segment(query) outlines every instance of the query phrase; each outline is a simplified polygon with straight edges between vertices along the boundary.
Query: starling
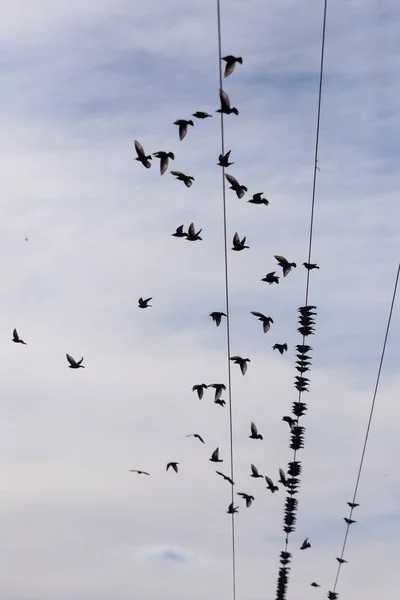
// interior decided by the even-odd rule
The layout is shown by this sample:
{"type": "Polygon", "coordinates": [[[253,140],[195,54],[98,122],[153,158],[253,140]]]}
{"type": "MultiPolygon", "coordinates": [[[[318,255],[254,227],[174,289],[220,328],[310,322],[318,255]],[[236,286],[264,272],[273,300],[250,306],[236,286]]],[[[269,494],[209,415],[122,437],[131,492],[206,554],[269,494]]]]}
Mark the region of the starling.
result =
{"type": "Polygon", "coordinates": [[[178,467],[179,463],[177,462],[169,462],[166,467],[166,471],[168,471],[168,470],[171,466],[175,472],[178,473],[178,467]]]}
{"type": "Polygon", "coordinates": [[[152,307],[153,306],[148,304],[152,297],[145,299],[144,300],[141,296],[138,301],[138,307],[142,308],[143,309],[148,307],[152,307]]]}
{"type": "Polygon", "coordinates": [[[214,311],[216,312],[209,313],[211,314],[209,315],[216,324],[216,325],[218,328],[221,322],[222,316],[227,317],[226,313],[214,311]]]}
{"type": "Polygon", "coordinates": [[[207,389],[208,387],[206,384],[202,383],[203,384],[198,384],[193,386],[192,391],[196,391],[199,399],[202,399],[204,394],[204,389],[207,389]]]}
{"type": "Polygon", "coordinates": [[[83,361],[83,356],[79,361],[75,361],[75,360],[72,356],[67,353],[66,356],[69,363],[69,368],[76,369],[81,368],[85,368],[85,366],[81,364],[83,361]]]}
{"type": "Polygon", "coordinates": [[[321,587],[318,583],[314,582],[313,581],[310,585],[311,587],[315,587],[316,588],[321,587]]]}
{"type": "Polygon", "coordinates": [[[219,458],[219,448],[217,447],[213,452],[210,459],[208,459],[212,462],[223,462],[223,460],[219,458]]]}
{"type": "Polygon", "coordinates": [[[296,420],[295,420],[289,416],[285,416],[281,418],[288,423],[291,430],[295,427],[296,423],[296,420]]]}
{"type": "Polygon", "coordinates": [[[223,477],[223,479],[227,481],[232,485],[234,485],[234,483],[232,479],[228,476],[222,473],[223,472],[216,471],[216,473],[222,477],[223,477]]]}
{"type": "Polygon", "coordinates": [[[233,162],[229,162],[230,154],[231,154],[231,150],[230,150],[225,154],[221,154],[219,155],[219,159],[218,166],[224,167],[226,168],[233,164],[236,164],[233,162]]]}
{"type": "Polygon", "coordinates": [[[282,356],[285,350],[287,353],[287,345],[286,343],[282,344],[275,343],[273,347],[273,350],[278,350],[282,356]]]}
{"type": "Polygon", "coordinates": [[[319,269],[319,267],[318,265],[314,263],[310,263],[304,262],[303,265],[308,270],[319,269]]]}
{"type": "Polygon", "coordinates": [[[186,435],[186,437],[193,437],[197,439],[204,444],[205,443],[203,438],[198,434],[188,434],[190,435],[186,435]]]}
{"type": "Polygon", "coordinates": [[[241,199],[245,194],[248,190],[246,186],[239,184],[239,183],[236,178],[229,174],[225,174],[225,176],[229,183],[231,184],[229,189],[232,189],[236,194],[239,199],[241,199]]]}
{"type": "Polygon", "coordinates": [[[351,508],[355,508],[361,505],[359,505],[359,504],[351,502],[347,502],[347,503],[351,508]]]}
{"type": "Polygon", "coordinates": [[[275,486],[271,478],[266,475],[265,478],[265,479],[267,482],[267,488],[273,493],[279,490],[278,486],[275,486]]]}
{"type": "Polygon", "coordinates": [[[259,474],[258,470],[253,463],[252,465],[251,463],[251,470],[252,472],[250,476],[254,478],[263,478],[263,475],[259,474]]]}
{"type": "Polygon", "coordinates": [[[201,228],[198,232],[195,232],[195,229],[193,221],[189,226],[188,231],[186,238],[187,241],[194,241],[201,240],[203,239],[199,236],[202,230],[201,228]]]}
{"type": "Polygon", "coordinates": [[[134,159],[142,163],[146,168],[150,168],[151,166],[150,160],[152,160],[152,159],[151,155],[147,156],[146,157],[145,152],[143,146],[136,140],[134,140],[134,143],[136,151],[138,156],[134,159]]]}
{"type": "Polygon", "coordinates": [[[236,493],[246,501],[246,506],[247,508],[251,506],[251,505],[254,500],[254,496],[244,493],[236,493]]]}
{"type": "Polygon", "coordinates": [[[272,317],[267,317],[261,313],[260,313],[256,311],[251,311],[251,314],[257,317],[263,324],[263,329],[264,333],[267,333],[270,328],[270,324],[275,322],[273,321],[272,317]]]}
{"type": "Polygon", "coordinates": [[[227,513],[232,514],[233,514],[238,512],[238,507],[234,507],[234,503],[233,502],[229,505],[227,513]]]}
{"type": "Polygon", "coordinates": [[[279,277],[275,275],[276,271],[275,271],[267,274],[266,277],[261,280],[266,282],[270,285],[274,283],[279,284],[279,277]]]}
{"type": "Polygon", "coordinates": [[[211,117],[213,116],[205,112],[200,111],[197,111],[191,115],[199,119],[205,119],[209,117],[211,117]]]}
{"type": "Polygon", "coordinates": [[[260,434],[259,434],[256,426],[253,421],[252,423],[251,421],[251,434],[249,437],[252,439],[258,439],[263,440],[263,436],[260,434]]]}
{"type": "Polygon", "coordinates": [[[250,247],[246,245],[245,244],[246,240],[246,236],[245,235],[241,241],[237,232],[236,231],[233,237],[233,245],[232,250],[236,251],[240,251],[250,247]]]}
{"type": "Polygon", "coordinates": [[[136,469],[134,470],[130,470],[130,472],[135,473],[147,475],[150,475],[150,473],[140,470],[136,470],[136,469]]]}
{"type": "Polygon", "coordinates": [[[247,202],[259,205],[261,205],[263,204],[267,206],[269,205],[269,201],[265,198],[263,198],[261,197],[263,193],[262,191],[261,193],[257,193],[253,195],[253,197],[247,202]]]}
{"type": "Polygon", "coordinates": [[[229,114],[233,113],[237,115],[239,114],[238,108],[234,107],[232,107],[231,109],[229,96],[222,89],[221,88],[219,92],[221,104],[221,108],[216,111],[217,112],[230,115],[229,114]]]}
{"type": "Polygon", "coordinates": [[[347,524],[350,525],[356,523],[356,521],[352,519],[348,518],[345,517],[344,519],[347,524]]]}
{"type": "Polygon", "coordinates": [[[181,141],[184,139],[187,133],[187,129],[188,125],[194,126],[194,124],[192,120],[186,120],[180,119],[176,121],[175,120],[174,124],[179,126],[179,137],[181,141]]]}
{"type": "Polygon", "coordinates": [[[232,55],[228,55],[222,58],[222,60],[226,61],[226,63],[224,75],[225,78],[232,74],[234,70],[236,63],[243,64],[243,60],[242,57],[236,57],[232,55]]]}
{"type": "Polygon", "coordinates": [[[187,187],[191,187],[194,180],[194,177],[190,176],[188,176],[179,171],[170,171],[171,174],[175,176],[178,180],[183,181],[186,186],[187,187]]]}
{"type": "Polygon", "coordinates": [[[251,362],[249,358],[243,358],[239,356],[234,356],[230,358],[230,360],[239,365],[243,376],[245,374],[247,370],[247,362],[251,362]]]}
{"type": "Polygon", "coordinates": [[[169,163],[169,159],[170,157],[173,161],[175,159],[175,155],[171,152],[159,151],[155,153],[152,155],[160,159],[160,172],[162,176],[168,168],[169,163]]]}
{"type": "Polygon", "coordinates": [[[177,227],[176,232],[172,234],[171,235],[175,237],[187,237],[187,233],[183,231],[184,225],[179,225],[181,226],[177,227]]]}
{"type": "Polygon", "coordinates": [[[303,542],[300,548],[300,550],[302,550],[307,549],[311,547],[311,545],[308,541],[308,538],[306,538],[303,542]]]}
{"type": "Polygon", "coordinates": [[[274,257],[278,262],[279,266],[281,266],[283,270],[283,276],[286,277],[291,270],[292,267],[296,268],[296,263],[290,263],[287,259],[282,256],[278,255],[274,255],[274,257]]]}
{"type": "Polygon", "coordinates": [[[336,560],[340,563],[338,564],[343,564],[348,562],[342,558],[337,557],[336,560]]]}
{"type": "Polygon", "coordinates": [[[12,341],[16,343],[20,343],[24,345],[28,345],[21,339],[20,339],[18,334],[16,328],[14,328],[13,333],[13,337],[12,341]]]}

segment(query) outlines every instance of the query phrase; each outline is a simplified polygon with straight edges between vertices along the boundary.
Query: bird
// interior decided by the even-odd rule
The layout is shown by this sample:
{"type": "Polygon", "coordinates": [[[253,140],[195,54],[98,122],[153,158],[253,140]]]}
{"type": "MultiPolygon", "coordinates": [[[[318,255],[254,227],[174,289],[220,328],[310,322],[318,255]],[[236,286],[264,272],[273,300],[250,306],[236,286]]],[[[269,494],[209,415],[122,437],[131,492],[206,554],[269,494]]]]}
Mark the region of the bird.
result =
{"type": "Polygon", "coordinates": [[[195,241],[199,240],[202,241],[202,239],[200,236],[202,229],[196,232],[195,227],[193,221],[189,226],[188,231],[186,238],[187,241],[195,241]]]}
{"type": "Polygon", "coordinates": [[[240,251],[250,247],[246,245],[245,244],[246,240],[246,236],[245,235],[241,241],[237,232],[236,231],[233,237],[233,245],[232,250],[236,251],[240,251]]]}
{"type": "Polygon", "coordinates": [[[212,462],[223,462],[223,460],[219,458],[219,448],[217,447],[213,452],[210,459],[208,459],[212,462]]]}
{"type": "Polygon", "coordinates": [[[345,522],[349,525],[356,523],[356,521],[352,519],[344,517],[345,522]]]}
{"type": "Polygon", "coordinates": [[[221,89],[220,88],[219,92],[221,104],[221,108],[216,111],[217,112],[224,114],[229,114],[233,113],[237,115],[239,115],[239,110],[235,107],[231,107],[229,97],[226,92],[221,89]]]}
{"type": "Polygon", "coordinates": [[[230,360],[239,365],[243,376],[245,374],[247,370],[247,362],[251,362],[249,358],[243,358],[239,356],[234,356],[230,358],[230,360]]]}
{"type": "Polygon", "coordinates": [[[20,339],[16,329],[15,327],[13,331],[13,336],[12,341],[16,343],[20,343],[24,345],[26,345],[28,344],[21,339],[20,339]]]}
{"type": "Polygon", "coordinates": [[[171,152],[159,151],[155,153],[152,155],[160,159],[160,172],[162,176],[168,168],[169,162],[169,158],[170,158],[175,161],[175,155],[171,152]]]}
{"type": "Polygon", "coordinates": [[[226,405],[226,401],[222,399],[216,399],[218,400],[214,400],[214,403],[218,404],[222,406],[225,406],[226,405]]]}
{"type": "Polygon", "coordinates": [[[355,508],[361,505],[359,505],[359,504],[351,502],[347,502],[347,503],[351,508],[355,508]]]}
{"type": "Polygon", "coordinates": [[[279,468],[280,482],[283,486],[286,486],[287,484],[286,476],[283,470],[284,469],[279,468]]]}
{"type": "Polygon", "coordinates": [[[224,390],[226,390],[226,386],[223,384],[218,383],[214,383],[207,386],[215,389],[215,396],[214,401],[216,401],[221,397],[223,389],[224,390]]]}
{"type": "Polygon", "coordinates": [[[146,155],[143,146],[136,140],[134,140],[134,145],[138,156],[134,159],[142,163],[144,167],[149,168],[151,167],[150,159],[151,161],[152,159],[151,155],[147,156],[146,155]]]}
{"type": "Polygon", "coordinates": [[[274,271],[269,273],[268,273],[265,278],[261,279],[261,281],[265,281],[266,282],[270,285],[274,283],[279,284],[279,277],[275,275],[276,271],[274,271]]]}
{"type": "Polygon", "coordinates": [[[229,76],[234,70],[236,63],[243,64],[243,60],[242,57],[236,57],[232,55],[228,55],[224,57],[222,57],[222,60],[226,61],[226,63],[224,75],[225,78],[229,76]]]}
{"type": "Polygon", "coordinates": [[[265,479],[267,483],[267,488],[273,493],[279,490],[278,486],[275,486],[271,478],[266,475],[265,474],[265,479]]]}
{"type": "Polygon", "coordinates": [[[308,270],[319,269],[319,266],[315,263],[309,263],[305,262],[301,264],[308,270]]]}
{"type": "Polygon", "coordinates": [[[216,311],[209,314],[209,315],[216,324],[216,325],[218,328],[221,322],[222,316],[227,317],[227,316],[225,313],[216,311]]]}
{"type": "Polygon", "coordinates": [[[261,313],[260,313],[256,311],[251,311],[251,314],[257,317],[263,324],[263,329],[264,333],[267,333],[270,328],[270,324],[275,322],[273,321],[272,317],[267,317],[261,313]]]}
{"type": "Polygon", "coordinates": [[[311,587],[315,587],[316,588],[321,587],[318,583],[314,582],[313,581],[310,585],[311,587]]]}
{"type": "Polygon", "coordinates": [[[231,154],[231,150],[230,149],[227,153],[219,155],[219,162],[216,164],[219,166],[227,168],[228,167],[231,165],[236,164],[233,162],[229,162],[230,154],[231,154]]]}
{"type": "Polygon", "coordinates": [[[69,368],[76,369],[81,368],[85,368],[85,366],[81,364],[83,361],[83,356],[79,361],[75,361],[75,360],[72,356],[67,353],[66,356],[69,363],[69,368]]]}
{"type": "Polygon", "coordinates": [[[25,237],[25,241],[28,241],[28,237],[25,237]]]}
{"type": "Polygon", "coordinates": [[[296,420],[289,416],[285,416],[281,418],[283,419],[282,420],[287,422],[289,425],[290,429],[294,429],[293,428],[296,424],[296,420]]]}
{"type": "Polygon", "coordinates": [[[252,465],[251,463],[251,470],[252,472],[250,476],[254,478],[263,478],[263,475],[259,474],[258,470],[253,463],[252,465]]]}
{"type": "Polygon", "coordinates": [[[184,139],[187,133],[187,129],[188,125],[194,126],[194,124],[192,120],[188,120],[180,119],[176,121],[175,120],[174,124],[179,126],[179,137],[181,141],[184,139]]]}
{"type": "Polygon", "coordinates": [[[311,547],[311,545],[308,541],[308,538],[306,538],[303,542],[300,548],[300,550],[302,550],[307,549],[311,547]]]}
{"type": "Polygon", "coordinates": [[[281,266],[283,270],[283,276],[286,277],[291,270],[292,267],[296,268],[296,263],[291,263],[284,257],[280,255],[274,255],[274,257],[278,262],[279,266],[281,266]]]}
{"type": "Polygon", "coordinates": [[[179,225],[181,226],[177,227],[176,232],[172,234],[171,235],[175,237],[187,237],[187,233],[183,231],[184,225],[179,225]]]}
{"type": "Polygon", "coordinates": [[[204,444],[205,443],[203,438],[198,434],[189,434],[185,436],[188,437],[192,437],[196,438],[201,442],[204,444]]]}
{"type": "Polygon", "coordinates": [[[135,473],[147,475],[149,475],[151,474],[145,471],[139,470],[134,469],[136,470],[130,470],[130,472],[135,473]]]}
{"type": "Polygon", "coordinates": [[[145,299],[144,300],[141,296],[138,301],[138,307],[144,309],[148,307],[152,307],[153,306],[148,304],[152,297],[145,299]]]}
{"type": "Polygon", "coordinates": [[[275,343],[273,347],[273,350],[277,350],[279,351],[282,356],[285,350],[286,351],[288,350],[287,345],[286,343],[282,344],[275,343]]]}
{"type": "Polygon", "coordinates": [[[178,467],[179,463],[177,462],[168,462],[166,467],[166,471],[168,471],[171,466],[175,472],[178,473],[178,467]]]}
{"type": "Polygon", "coordinates": [[[267,206],[269,205],[269,201],[265,198],[262,198],[262,196],[263,192],[259,193],[253,194],[253,197],[247,202],[259,205],[261,205],[263,204],[267,206]]]}
{"type": "Polygon", "coordinates": [[[204,383],[200,384],[197,384],[192,387],[192,391],[196,391],[200,400],[203,398],[204,393],[204,389],[206,389],[209,387],[205,384],[204,383]]]}
{"type": "Polygon", "coordinates": [[[256,426],[253,421],[252,423],[251,421],[251,434],[249,437],[252,439],[258,439],[263,440],[263,436],[260,434],[259,434],[256,426]]]}
{"type": "Polygon", "coordinates": [[[340,563],[338,564],[343,564],[348,562],[342,558],[336,557],[336,560],[340,563]]]}
{"type": "Polygon", "coordinates": [[[239,183],[236,178],[229,174],[225,174],[225,177],[231,185],[230,185],[229,189],[232,189],[236,194],[239,199],[241,199],[249,189],[245,186],[240,184],[239,183]]]}
{"type": "Polygon", "coordinates": [[[251,506],[251,505],[254,500],[254,496],[244,493],[236,493],[246,501],[246,506],[247,508],[251,506]]]}
{"type": "Polygon", "coordinates": [[[205,119],[209,117],[213,118],[211,117],[213,116],[205,112],[201,111],[197,111],[191,115],[199,119],[205,119]]]}
{"type": "Polygon", "coordinates": [[[234,485],[234,483],[232,479],[228,476],[219,471],[216,471],[216,473],[222,477],[223,477],[223,479],[227,481],[232,485],[234,485]]]}
{"type": "Polygon", "coordinates": [[[188,176],[179,171],[170,171],[171,174],[175,176],[178,180],[183,181],[186,186],[187,187],[191,187],[194,180],[194,177],[190,176],[188,176]]]}
{"type": "Polygon", "coordinates": [[[237,513],[238,511],[238,507],[234,507],[234,504],[235,503],[231,502],[228,508],[228,509],[227,513],[232,514],[237,513]]]}

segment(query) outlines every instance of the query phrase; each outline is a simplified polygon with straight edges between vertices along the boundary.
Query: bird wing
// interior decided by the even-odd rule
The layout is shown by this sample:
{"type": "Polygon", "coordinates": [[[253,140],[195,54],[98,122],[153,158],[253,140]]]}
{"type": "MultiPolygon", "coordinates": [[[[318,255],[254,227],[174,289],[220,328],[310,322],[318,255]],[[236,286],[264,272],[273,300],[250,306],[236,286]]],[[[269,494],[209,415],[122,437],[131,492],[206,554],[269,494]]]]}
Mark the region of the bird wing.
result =
{"type": "Polygon", "coordinates": [[[251,433],[253,436],[257,436],[258,433],[256,425],[255,426],[254,422],[251,422],[251,433]]]}
{"type": "Polygon", "coordinates": [[[225,69],[224,76],[225,78],[229,76],[234,71],[235,65],[235,61],[227,61],[227,63],[225,69]]]}
{"type": "Polygon", "coordinates": [[[187,124],[185,123],[180,123],[179,126],[179,134],[180,140],[183,140],[185,137],[187,133],[187,124]]]}
{"type": "Polygon", "coordinates": [[[69,363],[73,366],[77,364],[75,360],[72,356],[67,353],[66,356],[69,363]]]}
{"type": "Polygon", "coordinates": [[[218,459],[219,457],[219,448],[216,448],[212,454],[211,458],[214,459],[218,459]]]}
{"type": "Polygon", "coordinates": [[[231,183],[231,185],[235,186],[239,186],[239,184],[235,177],[229,174],[225,174],[226,179],[231,183]]]}
{"type": "Polygon", "coordinates": [[[224,90],[220,89],[220,93],[219,91],[220,96],[221,104],[225,106],[226,108],[230,109],[230,101],[229,97],[224,90]]]}
{"type": "Polygon", "coordinates": [[[16,328],[14,328],[13,333],[13,338],[15,341],[19,341],[19,338],[16,328]]]}
{"type": "Polygon", "coordinates": [[[162,176],[166,171],[168,167],[169,161],[169,160],[168,156],[164,156],[166,157],[161,158],[160,167],[160,172],[162,176]]]}
{"type": "Polygon", "coordinates": [[[79,361],[78,360],[76,364],[79,365],[83,362],[84,357],[82,357],[79,361]]]}
{"type": "Polygon", "coordinates": [[[176,463],[174,463],[173,462],[172,467],[177,474],[178,472],[178,467],[176,463]]]}
{"type": "Polygon", "coordinates": [[[282,483],[284,481],[286,481],[286,476],[284,472],[281,468],[279,468],[279,472],[282,483]]]}
{"type": "Polygon", "coordinates": [[[258,475],[259,473],[258,474],[258,470],[253,463],[252,465],[251,463],[251,470],[254,475],[258,475]]]}
{"type": "Polygon", "coordinates": [[[183,175],[183,173],[179,171],[170,171],[171,174],[177,177],[179,177],[183,175]]]}
{"type": "Polygon", "coordinates": [[[265,320],[263,323],[263,329],[264,333],[267,333],[270,328],[270,322],[269,320],[265,320]]]}
{"type": "Polygon", "coordinates": [[[274,484],[272,480],[269,476],[265,475],[265,480],[266,480],[269,487],[274,487],[274,484]]]}
{"type": "Polygon", "coordinates": [[[274,258],[279,262],[277,263],[283,264],[287,264],[288,262],[286,258],[280,255],[274,255],[274,258]]]}
{"type": "Polygon", "coordinates": [[[264,319],[265,317],[262,313],[255,311],[251,311],[251,314],[260,318],[264,319]]]}
{"type": "Polygon", "coordinates": [[[202,443],[205,443],[203,438],[198,434],[196,434],[193,436],[200,440],[202,443]]]}
{"type": "Polygon", "coordinates": [[[188,231],[189,235],[194,235],[195,233],[194,223],[192,222],[189,226],[188,231]]]}
{"type": "Polygon", "coordinates": [[[143,302],[148,303],[151,299],[152,301],[152,297],[150,297],[144,300],[146,301],[143,302]]]}
{"type": "Polygon", "coordinates": [[[145,158],[145,154],[143,146],[136,140],[134,140],[134,142],[135,148],[139,158],[145,158]]]}
{"type": "Polygon", "coordinates": [[[183,229],[184,225],[179,226],[176,230],[176,233],[181,234],[183,233],[183,229]]]}
{"type": "Polygon", "coordinates": [[[239,236],[237,232],[236,231],[233,237],[233,244],[234,246],[239,245],[241,244],[239,236]]]}

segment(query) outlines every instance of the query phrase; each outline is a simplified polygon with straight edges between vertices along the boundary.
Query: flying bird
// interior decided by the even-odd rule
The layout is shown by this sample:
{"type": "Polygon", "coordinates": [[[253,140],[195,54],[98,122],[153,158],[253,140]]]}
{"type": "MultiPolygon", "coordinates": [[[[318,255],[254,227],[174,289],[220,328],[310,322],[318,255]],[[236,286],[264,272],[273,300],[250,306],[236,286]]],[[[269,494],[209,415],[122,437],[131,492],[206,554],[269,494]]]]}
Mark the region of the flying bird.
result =
{"type": "Polygon", "coordinates": [[[259,474],[258,470],[253,463],[252,465],[251,463],[251,470],[252,472],[250,476],[254,478],[263,478],[263,475],[259,474]]]}
{"type": "Polygon", "coordinates": [[[201,231],[202,233],[202,229],[196,232],[195,227],[193,221],[189,226],[188,231],[186,238],[187,241],[195,241],[199,240],[202,241],[202,239],[200,236],[201,231]]]}
{"type": "Polygon", "coordinates": [[[134,140],[134,143],[136,151],[138,156],[134,159],[142,163],[144,167],[149,168],[151,167],[150,159],[151,161],[152,159],[151,155],[147,156],[146,155],[143,146],[136,140],[134,140]]]}
{"type": "Polygon", "coordinates": [[[24,345],[28,345],[21,339],[20,339],[16,329],[15,327],[13,331],[13,336],[12,341],[16,343],[20,343],[24,345]]]}
{"type": "Polygon", "coordinates": [[[347,502],[347,503],[351,508],[355,508],[360,506],[360,504],[355,503],[351,502],[347,502]]]}
{"type": "Polygon", "coordinates": [[[130,472],[135,473],[147,475],[150,475],[150,473],[140,470],[136,470],[136,469],[134,470],[130,470],[130,472]]]}
{"type": "Polygon", "coordinates": [[[168,168],[169,162],[169,158],[170,158],[175,161],[175,155],[171,152],[159,151],[155,153],[152,155],[160,159],[160,172],[162,176],[168,168]]]}
{"type": "Polygon", "coordinates": [[[245,244],[246,240],[246,236],[245,235],[241,241],[237,232],[236,231],[233,237],[233,245],[232,250],[236,251],[240,251],[250,247],[246,245],[245,244]]]}
{"type": "Polygon", "coordinates": [[[300,550],[302,550],[307,549],[311,547],[311,545],[308,541],[308,538],[306,538],[303,542],[300,548],[300,550]]]}
{"type": "Polygon", "coordinates": [[[267,274],[265,278],[261,279],[261,281],[265,281],[266,282],[270,285],[274,283],[279,284],[279,277],[275,275],[276,271],[275,271],[267,274]]]}
{"type": "Polygon", "coordinates": [[[337,557],[336,560],[340,563],[338,564],[342,564],[347,563],[347,561],[341,558],[337,557]]]}
{"type": "Polygon", "coordinates": [[[239,199],[241,199],[249,189],[245,186],[240,184],[239,183],[236,178],[229,174],[225,174],[225,177],[231,185],[230,185],[229,189],[232,189],[236,194],[239,199]]]}
{"type": "Polygon", "coordinates": [[[239,114],[238,108],[234,107],[231,108],[230,101],[229,97],[226,92],[221,89],[220,90],[219,92],[221,104],[221,108],[216,111],[217,112],[229,115],[229,114],[233,113],[237,115],[239,114]]]}
{"type": "Polygon", "coordinates": [[[232,514],[237,513],[238,511],[238,507],[234,507],[234,504],[235,503],[231,502],[228,508],[228,509],[227,513],[232,514]]]}
{"type": "Polygon", "coordinates": [[[349,525],[356,523],[356,521],[352,519],[344,517],[345,522],[349,525]]]}
{"type": "Polygon", "coordinates": [[[210,459],[208,459],[212,462],[223,462],[223,460],[219,458],[219,448],[217,447],[213,452],[210,459]]]}
{"type": "Polygon", "coordinates": [[[256,426],[253,421],[252,423],[251,421],[251,434],[249,437],[252,439],[258,439],[263,440],[263,436],[260,434],[259,434],[256,426]]]}
{"type": "Polygon", "coordinates": [[[186,437],[193,437],[197,439],[204,444],[205,443],[203,438],[198,434],[188,434],[190,435],[186,435],[186,437]]]}
{"type": "Polygon", "coordinates": [[[251,506],[251,505],[254,500],[254,496],[244,493],[236,493],[246,501],[246,506],[247,508],[251,506]]]}
{"type": "Polygon", "coordinates": [[[213,116],[205,112],[201,111],[197,111],[191,115],[199,119],[205,119],[209,117],[211,117],[213,116]]]}
{"type": "Polygon", "coordinates": [[[179,171],[170,171],[171,174],[175,176],[177,180],[183,181],[186,186],[187,187],[191,187],[194,180],[194,177],[190,176],[188,176],[179,171]]]}
{"type": "Polygon", "coordinates": [[[180,119],[176,121],[175,120],[174,124],[179,126],[179,137],[181,141],[184,139],[187,133],[187,129],[188,125],[194,126],[194,124],[192,120],[188,120],[180,119]]]}
{"type": "Polygon", "coordinates": [[[296,268],[296,263],[291,263],[284,257],[280,255],[274,255],[274,257],[278,262],[279,266],[281,266],[283,270],[283,276],[286,277],[291,270],[292,267],[296,268]]]}
{"type": "Polygon", "coordinates": [[[230,360],[239,365],[243,376],[245,374],[247,370],[247,362],[251,362],[249,358],[243,358],[239,356],[234,356],[230,358],[230,360]]]}
{"type": "Polygon", "coordinates": [[[271,317],[267,317],[261,313],[260,313],[256,311],[251,311],[251,314],[257,317],[263,324],[263,330],[265,334],[269,331],[271,323],[275,323],[271,317]]]}
{"type": "Polygon", "coordinates": [[[263,192],[259,193],[257,193],[253,195],[253,197],[247,202],[259,205],[261,205],[263,204],[267,206],[269,205],[269,201],[265,198],[262,198],[263,192]]]}
{"type": "Polygon", "coordinates": [[[177,227],[176,232],[172,234],[171,235],[175,237],[187,237],[187,233],[183,231],[184,225],[179,225],[181,226],[177,227]]]}
{"type": "Polygon", "coordinates": [[[204,389],[207,389],[208,387],[206,384],[202,383],[203,384],[198,384],[193,386],[192,389],[192,391],[196,391],[200,400],[203,398],[204,393],[204,389]]]}
{"type": "Polygon", "coordinates": [[[215,389],[215,396],[214,400],[217,401],[222,395],[222,391],[225,390],[226,390],[226,386],[223,384],[217,383],[213,383],[215,384],[211,384],[207,387],[211,387],[215,389]]]}
{"type": "Polygon", "coordinates": [[[309,585],[312,587],[318,588],[321,587],[318,583],[314,582],[313,582],[309,585]]]}
{"type": "Polygon", "coordinates": [[[141,296],[138,301],[138,307],[142,308],[143,309],[148,307],[152,307],[153,306],[148,304],[152,297],[145,299],[144,300],[141,296]]]}
{"type": "Polygon", "coordinates": [[[286,343],[282,344],[275,343],[273,347],[273,350],[277,350],[279,351],[282,356],[284,352],[288,350],[287,345],[286,343]]]}
{"type": "Polygon", "coordinates": [[[222,316],[227,317],[226,313],[214,311],[216,312],[209,313],[211,314],[209,315],[216,324],[216,325],[218,328],[221,322],[222,316]]]}
{"type": "Polygon", "coordinates": [[[281,418],[283,419],[282,420],[287,422],[288,423],[291,430],[293,429],[293,428],[296,424],[296,420],[289,416],[285,416],[281,418]]]}
{"type": "Polygon", "coordinates": [[[234,485],[234,483],[232,479],[228,476],[222,473],[223,472],[216,471],[216,473],[222,477],[223,477],[223,479],[227,481],[232,485],[234,485]]]}
{"type": "Polygon", "coordinates": [[[72,356],[67,353],[66,356],[69,363],[69,368],[76,369],[81,368],[85,368],[85,366],[81,364],[83,361],[83,356],[79,361],[75,361],[75,360],[72,356]]]}
{"type": "Polygon", "coordinates": [[[226,63],[224,75],[225,78],[232,74],[234,70],[236,63],[243,64],[243,60],[242,57],[236,57],[232,55],[228,55],[222,58],[226,63]]]}
{"type": "Polygon", "coordinates": [[[310,263],[304,262],[303,265],[308,270],[319,269],[319,266],[315,263],[310,263]]]}
{"type": "Polygon", "coordinates": [[[178,467],[179,463],[177,462],[169,462],[166,467],[166,471],[168,471],[171,466],[175,472],[178,473],[178,467]]]}
{"type": "Polygon", "coordinates": [[[273,493],[279,490],[278,486],[275,486],[272,480],[269,476],[265,475],[265,479],[267,483],[267,488],[273,493]]]}
{"type": "Polygon", "coordinates": [[[229,162],[230,154],[231,154],[231,150],[230,150],[225,154],[221,154],[219,155],[219,159],[218,166],[224,167],[226,168],[233,164],[236,164],[233,162],[229,162]]]}

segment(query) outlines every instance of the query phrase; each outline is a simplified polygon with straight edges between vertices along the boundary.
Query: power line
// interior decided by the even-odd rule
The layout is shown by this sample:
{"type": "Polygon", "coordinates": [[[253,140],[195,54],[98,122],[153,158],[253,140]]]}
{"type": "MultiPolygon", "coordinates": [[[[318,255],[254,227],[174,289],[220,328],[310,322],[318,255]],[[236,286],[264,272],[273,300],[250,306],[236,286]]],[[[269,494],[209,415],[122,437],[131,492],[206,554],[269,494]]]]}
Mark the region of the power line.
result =
{"type": "MultiPolygon", "coordinates": [[[[230,476],[232,481],[234,481],[234,452],[233,429],[232,392],[231,376],[230,325],[229,296],[228,248],[227,229],[226,190],[225,181],[225,167],[222,165],[222,190],[223,212],[224,248],[225,289],[226,313],[227,314],[226,323],[227,358],[228,380],[228,399],[229,421],[230,453],[230,476]]],[[[231,513],[231,533],[232,555],[232,594],[233,600],[236,600],[236,559],[235,536],[235,512],[231,513]]],[[[220,0],[217,0],[217,19],[218,41],[219,77],[219,89],[222,90],[222,45],[220,0]]],[[[220,118],[221,152],[223,156],[225,153],[224,130],[224,118],[221,111],[220,118]]],[[[231,484],[231,501],[233,507],[234,499],[234,488],[231,484]]]]}
{"type": "MultiPolygon", "coordinates": [[[[396,297],[400,271],[400,262],[397,271],[390,309],[384,339],[379,365],[372,401],[363,447],[353,495],[353,498],[351,504],[355,503],[361,476],[366,451],[376,400],[377,394],[379,387],[381,373],[386,349],[387,341],[391,323],[392,315],[396,297]]],[[[340,560],[342,560],[347,543],[349,530],[351,523],[347,523],[347,526],[340,556],[340,560]]],[[[339,562],[333,589],[331,593],[335,594],[338,581],[343,563],[339,562]]],[[[349,519],[351,519],[354,508],[353,505],[350,509],[349,519]]]]}

